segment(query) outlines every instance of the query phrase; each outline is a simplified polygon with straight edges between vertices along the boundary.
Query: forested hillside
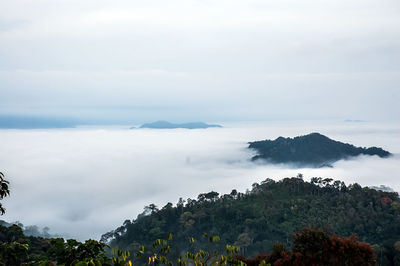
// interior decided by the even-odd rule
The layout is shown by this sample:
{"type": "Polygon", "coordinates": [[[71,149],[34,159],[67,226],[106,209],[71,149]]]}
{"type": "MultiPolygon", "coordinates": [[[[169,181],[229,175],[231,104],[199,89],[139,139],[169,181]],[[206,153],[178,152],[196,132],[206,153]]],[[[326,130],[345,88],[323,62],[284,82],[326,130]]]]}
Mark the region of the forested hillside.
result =
{"type": "Polygon", "coordinates": [[[329,231],[345,236],[357,234],[360,240],[371,244],[374,248],[377,255],[377,260],[383,265],[393,265],[395,258],[399,258],[400,249],[395,249],[395,243],[400,240],[400,201],[397,193],[379,191],[355,184],[346,186],[343,182],[330,179],[312,178],[310,182],[305,182],[300,175],[295,178],[286,178],[277,182],[267,179],[259,184],[253,184],[252,189],[245,193],[240,193],[234,190],[229,194],[220,195],[216,192],[200,194],[197,199],[180,199],[175,207],[171,202],[159,209],[153,203],[145,207],[145,211],[133,220],[126,220],[123,225],[115,230],[103,235],[102,240],[107,241],[114,247],[131,250],[137,248],[138,243],[149,244],[155,239],[165,237],[170,233],[174,233],[174,245],[178,253],[188,249],[188,236],[199,240],[192,244],[194,248],[207,248],[207,241],[201,241],[204,232],[220,236],[221,250],[225,242],[241,246],[242,253],[248,257],[263,252],[268,252],[276,242],[282,242],[286,245],[290,244],[291,235],[305,226],[313,225],[325,228],[329,231]]]}
{"type": "Polygon", "coordinates": [[[390,153],[380,148],[374,147],[367,148],[357,147],[353,145],[336,141],[318,133],[314,133],[303,136],[299,136],[294,138],[288,138],[280,137],[274,140],[268,140],[249,142],[249,148],[254,149],[258,154],[251,159],[254,160],[263,159],[272,163],[293,163],[302,166],[306,166],[319,167],[328,166],[332,163],[341,159],[346,159],[353,156],[364,155],[376,155],[380,157],[388,157],[390,153]]]}
{"type": "MultiPolygon", "coordinates": [[[[342,182],[330,179],[312,178],[310,182],[305,182],[300,174],[295,178],[287,178],[278,182],[268,179],[260,184],[255,183],[245,194],[235,191],[221,196],[216,192],[200,194],[197,200],[179,200],[175,208],[170,202],[160,210],[153,204],[145,207],[145,211],[134,221],[126,220],[124,225],[104,235],[100,242],[88,239],[83,244],[73,239],[45,238],[25,235],[21,227],[4,223],[0,227],[0,265],[29,265],[33,266],[62,265],[81,266],[96,265],[112,266],[147,265],[227,265],[272,265],[276,266],[303,265],[370,265],[400,265],[400,257],[399,198],[397,193],[380,191],[361,187],[357,184],[347,186],[342,182]],[[361,243],[357,237],[356,232],[361,238],[361,243]]],[[[8,182],[0,172],[0,199],[9,195],[8,182]]]]}

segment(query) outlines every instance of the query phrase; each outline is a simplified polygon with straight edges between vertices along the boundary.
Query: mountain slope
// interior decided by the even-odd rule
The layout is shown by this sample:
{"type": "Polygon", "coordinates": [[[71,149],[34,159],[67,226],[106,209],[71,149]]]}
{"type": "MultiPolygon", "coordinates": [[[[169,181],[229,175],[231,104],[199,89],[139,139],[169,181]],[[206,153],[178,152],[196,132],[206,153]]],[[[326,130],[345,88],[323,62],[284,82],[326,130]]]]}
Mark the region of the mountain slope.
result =
{"type": "Polygon", "coordinates": [[[390,156],[389,152],[377,147],[363,148],[333,140],[319,133],[313,133],[308,135],[291,138],[280,137],[274,140],[268,140],[249,142],[249,148],[254,149],[258,154],[251,159],[255,160],[263,159],[273,163],[294,163],[303,166],[321,167],[329,165],[332,163],[341,159],[346,159],[354,156],[363,155],[376,155],[383,158],[390,156]]]}
{"type": "Polygon", "coordinates": [[[174,234],[174,246],[180,251],[185,251],[188,247],[188,237],[193,237],[197,240],[194,244],[196,248],[207,248],[207,243],[202,241],[202,234],[206,232],[221,237],[221,243],[230,243],[240,246],[247,256],[269,251],[274,243],[279,241],[287,243],[292,233],[301,230],[303,226],[315,225],[345,236],[355,233],[359,235],[360,240],[383,247],[382,256],[392,256],[394,243],[400,240],[400,201],[397,193],[383,192],[354,184],[347,186],[342,182],[329,179],[313,178],[311,182],[306,182],[299,178],[287,178],[278,182],[268,179],[260,184],[254,183],[251,191],[244,194],[233,190],[230,194],[220,195],[216,192],[212,192],[200,194],[197,199],[180,200],[175,207],[170,202],[160,209],[152,204],[145,207],[145,211],[133,220],[126,220],[122,226],[104,235],[102,240],[107,241],[114,247],[133,249],[134,243],[149,244],[155,239],[164,238],[170,233],[174,234]]]}

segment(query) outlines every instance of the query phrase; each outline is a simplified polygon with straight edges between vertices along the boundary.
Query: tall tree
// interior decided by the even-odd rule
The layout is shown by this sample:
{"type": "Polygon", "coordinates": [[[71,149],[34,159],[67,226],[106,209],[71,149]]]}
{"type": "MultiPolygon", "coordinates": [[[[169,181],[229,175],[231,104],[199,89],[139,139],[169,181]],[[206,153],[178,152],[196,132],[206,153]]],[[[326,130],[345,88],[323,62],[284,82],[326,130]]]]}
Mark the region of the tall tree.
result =
{"type": "MultiPolygon", "coordinates": [[[[10,193],[9,188],[9,181],[8,181],[4,179],[4,175],[1,171],[0,173],[0,199],[1,201],[4,197],[9,196],[10,193]]],[[[2,216],[5,212],[5,209],[1,203],[0,204],[0,210],[2,216]]]]}

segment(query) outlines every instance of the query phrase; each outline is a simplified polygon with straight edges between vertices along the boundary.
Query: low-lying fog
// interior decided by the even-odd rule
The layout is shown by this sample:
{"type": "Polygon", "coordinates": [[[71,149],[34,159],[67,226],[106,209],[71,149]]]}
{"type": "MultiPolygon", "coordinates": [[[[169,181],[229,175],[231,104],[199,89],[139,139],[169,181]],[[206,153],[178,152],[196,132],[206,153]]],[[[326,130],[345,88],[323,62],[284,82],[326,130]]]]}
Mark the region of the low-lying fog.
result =
{"type": "Polygon", "coordinates": [[[11,183],[11,196],[2,201],[6,209],[6,214],[0,218],[10,222],[19,221],[26,225],[50,226],[50,233],[57,233],[80,239],[93,238],[97,239],[104,233],[122,224],[125,219],[132,219],[142,212],[144,206],[154,202],[160,208],[168,202],[176,203],[180,197],[187,198],[197,198],[197,194],[213,190],[222,193],[228,193],[234,188],[244,191],[255,182],[259,182],[267,178],[279,179],[303,173],[306,179],[314,176],[329,177],[342,180],[348,183],[357,182],[365,186],[385,184],[400,192],[400,159],[397,155],[400,151],[400,126],[389,124],[308,121],[306,122],[279,122],[224,124],[224,128],[216,128],[193,130],[178,129],[168,130],[134,129],[129,131],[129,126],[106,128],[101,127],[46,130],[0,130],[0,169],[11,183]],[[252,152],[246,149],[248,140],[274,139],[280,136],[291,137],[307,134],[312,132],[319,132],[333,139],[364,147],[377,146],[396,154],[388,159],[361,156],[353,160],[336,162],[333,168],[313,169],[294,169],[287,165],[278,166],[257,164],[250,162],[252,152]]]}

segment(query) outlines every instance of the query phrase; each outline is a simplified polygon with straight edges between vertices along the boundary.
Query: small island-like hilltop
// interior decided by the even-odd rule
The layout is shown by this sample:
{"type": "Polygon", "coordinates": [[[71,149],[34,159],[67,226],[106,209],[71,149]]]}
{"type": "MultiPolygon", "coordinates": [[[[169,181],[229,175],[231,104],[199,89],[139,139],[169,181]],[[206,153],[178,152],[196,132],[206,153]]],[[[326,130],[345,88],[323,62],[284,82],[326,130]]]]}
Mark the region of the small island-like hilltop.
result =
{"type": "Polygon", "coordinates": [[[198,122],[178,123],[173,123],[166,121],[158,121],[150,123],[145,123],[138,128],[162,129],[175,129],[179,128],[190,129],[204,129],[214,127],[218,127],[218,128],[222,127],[221,125],[213,124],[207,124],[202,122],[198,122]]]}
{"type": "Polygon", "coordinates": [[[361,155],[376,155],[383,158],[391,155],[389,152],[377,147],[363,148],[333,140],[319,133],[312,133],[307,135],[290,138],[279,137],[274,140],[268,140],[249,142],[249,148],[254,149],[257,153],[252,159],[253,161],[261,159],[273,163],[293,163],[299,166],[318,167],[331,166],[331,164],[339,160],[361,155]]]}

